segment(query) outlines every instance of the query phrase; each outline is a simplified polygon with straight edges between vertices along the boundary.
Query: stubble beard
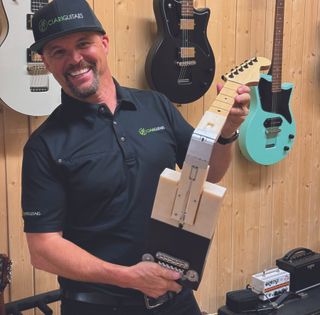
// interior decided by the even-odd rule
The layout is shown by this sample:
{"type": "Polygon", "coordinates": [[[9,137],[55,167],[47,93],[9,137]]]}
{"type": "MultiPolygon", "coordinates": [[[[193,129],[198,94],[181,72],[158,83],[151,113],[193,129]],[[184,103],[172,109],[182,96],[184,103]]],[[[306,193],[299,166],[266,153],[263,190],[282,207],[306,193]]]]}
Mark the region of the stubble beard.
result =
{"type": "Polygon", "coordinates": [[[99,85],[99,76],[97,70],[95,66],[91,64],[91,68],[93,72],[93,80],[90,86],[86,88],[81,88],[76,86],[70,81],[68,76],[66,75],[65,77],[68,87],[72,93],[76,98],[85,99],[93,95],[98,91],[99,85]]]}

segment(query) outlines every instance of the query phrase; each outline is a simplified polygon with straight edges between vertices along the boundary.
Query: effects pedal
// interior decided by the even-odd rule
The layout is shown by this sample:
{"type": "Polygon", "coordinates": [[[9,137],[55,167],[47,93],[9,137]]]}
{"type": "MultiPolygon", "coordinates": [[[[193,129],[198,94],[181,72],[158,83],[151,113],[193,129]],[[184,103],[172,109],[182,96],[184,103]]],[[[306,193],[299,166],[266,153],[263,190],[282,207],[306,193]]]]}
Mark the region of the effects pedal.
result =
{"type": "Polygon", "coordinates": [[[278,268],[274,268],[272,269],[266,270],[260,273],[254,274],[251,279],[251,290],[259,295],[259,299],[264,301],[273,299],[273,298],[277,297],[286,292],[289,292],[290,288],[290,274],[286,271],[282,270],[278,268]]]}

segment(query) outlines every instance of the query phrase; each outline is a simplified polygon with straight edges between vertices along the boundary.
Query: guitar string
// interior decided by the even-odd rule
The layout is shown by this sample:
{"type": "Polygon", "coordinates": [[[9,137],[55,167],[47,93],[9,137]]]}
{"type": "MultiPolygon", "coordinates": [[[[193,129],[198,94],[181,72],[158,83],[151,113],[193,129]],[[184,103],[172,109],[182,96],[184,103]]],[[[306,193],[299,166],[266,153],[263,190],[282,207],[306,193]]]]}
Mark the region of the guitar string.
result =
{"type": "MultiPolygon", "coordinates": [[[[281,42],[280,35],[283,36],[283,18],[284,12],[281,12],[281,10],[284,10],[284,1],[276,0],[275,23],[274,43],[274,47],[278,47],[277,51],[275,52],[273,57],[274,61],[272,67],[272,96],[271,113],[276,114],[278,110],[278,104],[279,100],[278,96],[279,90],[274,86],[279,84],[279,77],[281,69],[279,62],[280,52],[282,55],[282,46],[280,47],[281,42]],[[274,76],[276,71],[277,76],[275,80],[274,76]],[[277,68],[277,71],[274,69],[277,68]]],[[[277,124],[274,120],[271,120],[271,128],[275,128],[277,124]]],[[[280,91],[281,93],[281,88],[280,91]]]]}
{"type": "MultiPolygon", "coordinates": [[[[181,64],[180,65],[180,70],[178,79],[178,83],[181,80],[183,80],[184,72],[184,53],[183,54],[184,49],[182,48],[186,47],[184,45],[186,39],[185,36],[185,31],[183,27],[181,27],[182,29],[182,38],[180,54],[180,60],[181,64]]],[[[184,16],[185,5],[185,1],[187,0],[182,0],[181,3],[181,23],[184,16]]]]}

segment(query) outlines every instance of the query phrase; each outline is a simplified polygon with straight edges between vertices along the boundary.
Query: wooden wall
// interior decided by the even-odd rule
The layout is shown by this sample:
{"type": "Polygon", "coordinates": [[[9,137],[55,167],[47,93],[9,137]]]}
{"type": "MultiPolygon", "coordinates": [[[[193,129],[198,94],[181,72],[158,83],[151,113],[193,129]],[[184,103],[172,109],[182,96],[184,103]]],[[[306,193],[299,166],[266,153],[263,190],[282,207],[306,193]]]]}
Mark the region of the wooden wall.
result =
{"type": "MultiPolygon", "coordinates": [[[[271,166],[263,166],[247,161],[236,146],[233,162],[222,183],[228,190],[222,209],[203,280],[196,294],[202,308],[214,313],[225,301],[225,293],[232,289],[243,288],[250,280],[251,275],[275,264],[275,260],[292,248],[303,246],[319,251],[320,183],[320,18],[320,0],[286,0],[285,16],[283,81],[293,82],[295,86],[291,107],[297,126],[297,135],[294,146],[287,158],[271,166]]],[[[0,252],[9,254],[13,262],[13,281],[6,291],[5,300],[14,300],[56,288],[55,277],[31,268],[23,230],[20,205],[20,181],[22,149],[31,131],[43,121],[44,117],[28,117],[18,113],[4,105],[0,105],[0,252]]],[[[271,58],[275,0],[196,0],[195,7],[209,7],[212,11],[207,33],[216,58],[216,75],[211,90],[202,98],[194,103],[178,107],[184,116],[195,126],[216,95],[215,84],[220,81],[220,76],[236,65],[255,55],[271,58]]],[[[147,88],[144,73],[144,64],[147,53],[155,37],[156,27],[151,0],[91,0],[90,3],[102,21],[110,38],[111,46],[109,61],[114,75],[121,84],[141,88],[147,88]]]]}

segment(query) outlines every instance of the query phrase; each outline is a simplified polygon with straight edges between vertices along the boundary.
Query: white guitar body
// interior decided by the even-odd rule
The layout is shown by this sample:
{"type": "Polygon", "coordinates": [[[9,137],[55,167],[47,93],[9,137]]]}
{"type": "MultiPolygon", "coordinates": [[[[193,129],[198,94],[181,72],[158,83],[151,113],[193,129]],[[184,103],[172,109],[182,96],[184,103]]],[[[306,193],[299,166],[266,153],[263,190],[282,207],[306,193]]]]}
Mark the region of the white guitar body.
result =
{"type": "Polygon", "coordinates": [[[0,90],[0,98],[6,105],[19,112],[27,115],[36,116],[41,116],[50,114],[56,106],[60,104],[60,94],[61,89],[59,85],[52,75],[46,71],[43,64],[40,60],[38,55],[34,55],[28,62],[27,53],[27,48],[34,42],[32,30],[27,28],[28,22],[28,18],[47,1],[21,0],[0,0],[0,20],[1,24],[0,47],[0,71],[1,75],[0,90]],[[32,6],[34,12],[30,11],[32,6]]]}

